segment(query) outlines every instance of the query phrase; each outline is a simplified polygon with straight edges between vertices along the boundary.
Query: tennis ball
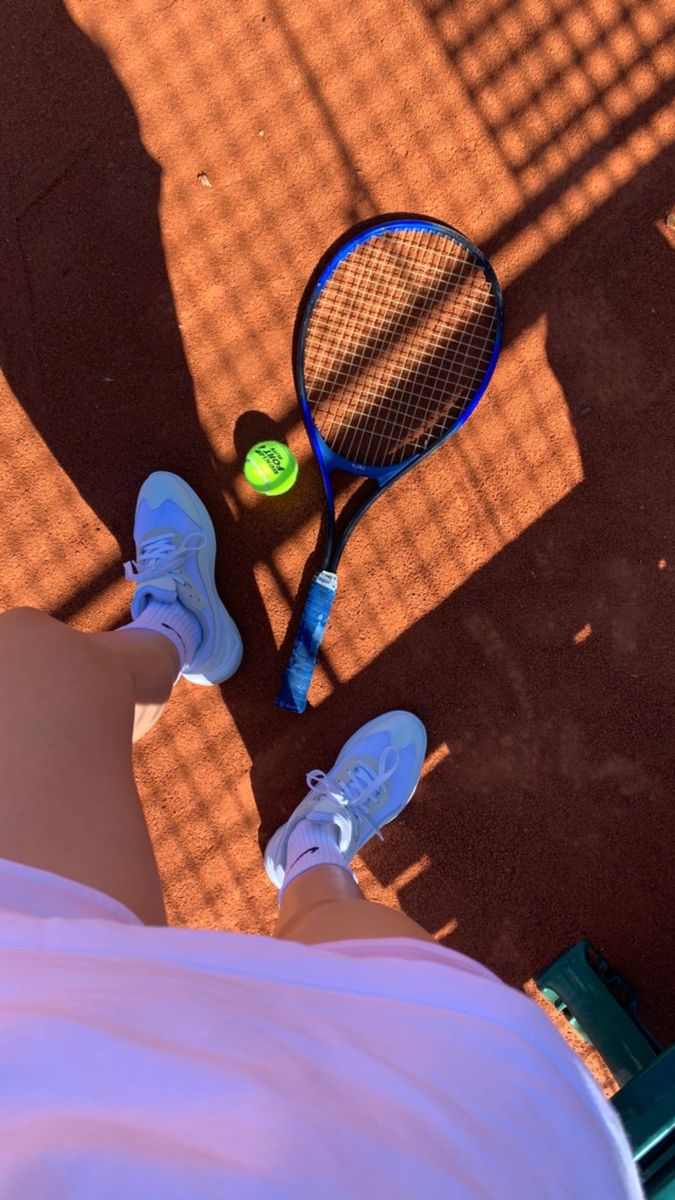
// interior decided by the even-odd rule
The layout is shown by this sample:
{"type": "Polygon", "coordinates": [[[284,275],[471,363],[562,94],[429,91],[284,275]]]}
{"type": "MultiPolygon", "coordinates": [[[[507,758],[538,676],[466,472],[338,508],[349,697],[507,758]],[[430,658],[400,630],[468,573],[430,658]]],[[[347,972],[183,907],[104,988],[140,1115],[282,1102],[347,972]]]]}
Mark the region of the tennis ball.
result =
{"type": "Polygon", "coordinates": [[[249,451],[244,462],[244,474],[247,480],[256,491],[271,496],[281,495],[291,489],[297,478],[299,464],[287,446],[277,441],[265,441],[256,444],[249,451]]]}

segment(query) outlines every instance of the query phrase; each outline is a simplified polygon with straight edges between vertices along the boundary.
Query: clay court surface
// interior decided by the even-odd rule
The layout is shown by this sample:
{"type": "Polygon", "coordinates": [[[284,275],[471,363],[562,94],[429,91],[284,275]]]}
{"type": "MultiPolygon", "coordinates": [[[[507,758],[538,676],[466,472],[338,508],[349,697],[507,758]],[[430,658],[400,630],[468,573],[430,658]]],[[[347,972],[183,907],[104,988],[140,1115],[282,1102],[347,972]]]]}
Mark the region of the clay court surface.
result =
{"type": "Polygon", "coordinates": [[[264,933],[272,926],[277,903],[262,871],[259,846],[302,796],[306,770],[329,767],[344,738],[387,707],[410,707],[428,726],[429,754],[423,781],[405,817],[365,850],[358,872],[367,895],[398,905],[447,943],[480,959],[518,987],[574,939],[589,936],[642,992],[645,1015],[665,1038],[675,1036],[674,949],[673,663],[675,231],[664,220],[675,204],[673,84],[675,53],[666,0],[489,0],[350,0],[204,0],[30,1],[1,7],[1,457],[0,606],[37,605],[87,631],[125,622],[131,587],[122,578],[139,484],[155,468],[182,473],[209,505],[219,537],[220,588],[246,640],[245,665],[221,690],[180,685],[161,724],[138,748],[135,765],[173,922],[264,933]],[[505,289],[506,347],[489,393],[464,429],[374,508],[344,555],[339,594],[306,714],[282,713],[272,705],[288,647],[287,625],[312,568],[323,500],[293,393],[289,350],[296,305],[315,259],[346,226],[375,212],[422,211],[458,225],[491,256],[505,289]],[[255,496],[241,476],[244,451],[265,435],[287,439],[302,463],[297,488],[277,501],[255,496]]]}

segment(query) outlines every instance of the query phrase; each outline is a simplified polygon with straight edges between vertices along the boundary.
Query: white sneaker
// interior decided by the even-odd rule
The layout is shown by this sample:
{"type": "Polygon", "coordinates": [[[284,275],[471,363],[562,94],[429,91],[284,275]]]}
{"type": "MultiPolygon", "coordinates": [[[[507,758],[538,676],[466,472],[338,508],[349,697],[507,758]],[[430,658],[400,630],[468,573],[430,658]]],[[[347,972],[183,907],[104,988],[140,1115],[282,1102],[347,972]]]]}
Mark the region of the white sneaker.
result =
{"type": "Polygon", "coordinates": [[[309,793],[295,810],[289,820],[276,831],[266,847],[264,858],[266,873],[277,889],[282,887],[285,875],[288,840],[293,829],[302,820],[334,823],[338,833],[338,847],[348,864],[373,835],[381,836],[380,829],[400,814],[412,797],[418,783],[426,751],[426,733],[424,725],[415,715],[405,711],[392,711],[374,719],[362,727],[346,742],[330,772],[312,771],[306,776],[309,793]]]}
{"type": "Polygon", "coordinates": [[[198,620],[202,630],[202,641],[192,661],[181,672],[192,683],[207,685],[220,683],[234,674],[241,662],[243,651],[242,641],[236,626],[217,593],[214,576],[216,544],[214,528],[205,506],[189,485],[177,475],[169,472],[155,472],[149,476],[140,490],[136,510],[134,530],[136,561],[125,563],[125,577],[137,584],[131,607],[132,617],[138,618],[151,598],[169,603],[179,600],[198,620]]]}

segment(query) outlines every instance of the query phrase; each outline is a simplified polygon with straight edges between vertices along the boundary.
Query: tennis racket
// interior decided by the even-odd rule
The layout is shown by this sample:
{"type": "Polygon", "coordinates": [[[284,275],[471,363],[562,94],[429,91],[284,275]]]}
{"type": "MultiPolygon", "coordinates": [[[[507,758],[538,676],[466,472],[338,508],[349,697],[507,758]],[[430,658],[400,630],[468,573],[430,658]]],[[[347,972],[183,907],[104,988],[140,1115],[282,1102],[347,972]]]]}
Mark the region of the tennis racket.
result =
{"type": "Polygon", "coordinates": [[[322,476],[328,511],[328,529],[321,571],[313,578],[276,705],[292,711],[303,712],[323,635],[336,594],[338,565],[350,534],[376,498],[394,482],[442,444],[469,416],[487,387],[500,351],[503,322],[501,289],[491,265],[480,250],[455,229],[437,220],[402,214],[377,218],[349,232],[326,252],[305,289],[296,320],[293,344],[293,368],[297,393],[305,424],[322,476]],[[336,469],[365,478],[362,501],[338,535],[331,475],[336,469]]]}

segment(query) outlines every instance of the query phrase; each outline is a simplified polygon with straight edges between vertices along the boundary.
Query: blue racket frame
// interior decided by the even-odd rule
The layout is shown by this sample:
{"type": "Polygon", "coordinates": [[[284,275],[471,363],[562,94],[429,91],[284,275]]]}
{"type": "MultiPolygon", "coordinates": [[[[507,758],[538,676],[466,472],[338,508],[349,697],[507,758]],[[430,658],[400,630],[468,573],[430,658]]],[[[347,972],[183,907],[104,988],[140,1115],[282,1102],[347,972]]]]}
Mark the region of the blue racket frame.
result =
{"type": "Polygon", "coordinates": [[[350,535],[373,503],[386,489],[448,440],[468,419],[487,389],[500,353],[503,335],[503,297],[497,277],[488,259],[472,242],[452,226],[441,221],[417,215],[400,213],[380,216],[363,223],[334,243],[324,255],[310,278],[300,303],[294,331],[292,358],[294,381],[306,429],[321,475],[326,498],[328,521],[325,550],[321,568],[311,584],[288,664],[275,702],[277,706],[295,712],[305,711],[308,692],[321,643],[337,589],[337,567],[350,535]],[[399,464],[383,467],[360,465],[342,457],[328,446],[314,423],[306,392],[303,364],[306,337],[313,312],[323,289],[343,259],[359,244],[383,233],[399,230],[417,230],[435,232],[450,237],[468,250],[483,270],[495,296],[497,327],[494,346],[484,376],[472,399],[454,425],[437,441],[399,464]],[[330,476],[336,470],[372,480],[374,487],[335,543],[336,529],[335,499],[330,476]]]}

